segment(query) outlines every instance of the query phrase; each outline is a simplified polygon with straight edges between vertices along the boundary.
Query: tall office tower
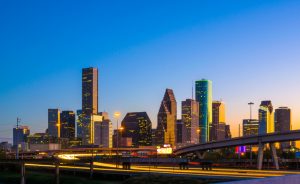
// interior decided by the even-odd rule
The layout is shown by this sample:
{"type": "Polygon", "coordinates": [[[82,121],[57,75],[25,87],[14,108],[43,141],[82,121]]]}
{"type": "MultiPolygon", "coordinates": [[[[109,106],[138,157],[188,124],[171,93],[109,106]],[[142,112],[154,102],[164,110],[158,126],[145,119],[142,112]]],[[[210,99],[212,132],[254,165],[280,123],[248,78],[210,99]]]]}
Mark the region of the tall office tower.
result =
{"type": "Polygon", "coordinates": [[[225,120],[226,122],[225,115],[225,105],[223,102],[219,101],[213,101],[212,106],[212,125],[210,133],[211,134],[210,139],[210,141],[220,141],[225,139],[225,124],[226,126],[225,120]]]}
{"type": "Polygon", "coordinates": [[[76,113],[77,116],[76,121],[76,130],[77,138],[82,139],[83,137],[83,121],[82,123],[83,117],[82,110],[77,110],[76,113]]]}
{"type": "Polygon", "coordinates": [[[60,117],[60,110],[58,109],[48,109],[48,133],[50,136],[57,137],[59,138],[61,134],[61,130],[60,126],[61,128],[60,117]]]}
{"type": "Polygon", "coordinates": [[[146,112],[130,112],[132,113],[127,113],[122,122],[121,125],[123,129],[121,133],[122,133],[122,137],[131,137],[132,139],[132,147],[147,146],[151,146],[152,144],[152,125],[151,121],[146,112]]]}
{"type": "Polygon", "coordinates": [[[243,136],[251,136],[258,135],[259,125],[259,121],[254,119],[250,120],[251,119],[244,119],[243,122],[243,136]]]}
{"type": "Polygon", "coordinates": [[[259,110],[259,134],[273,133],[274,131],[274,116],[273,107],[271,101],[262,101],[259,110]]]}
{"type": "Polygon", "coordinates": [[[231,139],[232,137],[231,130],[230,129],[230,125],[225,125],[225,139],[231,139]]]}
{"type": "Polygon", "coordinates": [[[104,119],[101,121],[96,121],[94,127],[95,131],[94,132],[95,139],[94,137],[94,144],[97,145],[102,148],[112,148],[113,144],[112,135],[113,137],[113,132],[112,123],[108,116],[109,115],[105,112],[102,112],[98,114],[104,119]]]}
{"type": "Polygon", "coordinates": [[[19,146],[21,144],[23,148],[23,143],[24,145],[26,141],[27,143],[27,137],[28,137],[30,133],[30,128],[29,130],[28,126],[18,126],[15,128],[13,128],[13,146],[19,146]]]}
{"type": "Polygon", "coordinates": [[[61,131],[61,138],[68,138],[70,140],[74,140],[75,138],[75,113],[72,111],[62,111],[60,117],[61,127],[60,125],[61,131]]]}
{"type": "Polygon", "coordinates": [[[183,144],[187,143],[187,128],[183,122],[182,120],[177,120],[176,125],[176,131],[177,129],[176,138],[177,144],[183,144]]]}
{"type": "Polygon", "coordinates": [[[200,137],[199,139],[200,143],[205,143],[209,141],[210,133],[209,129],[210,129],[212,121],[212,83],[210,80],[206,80],[202,80],[196,81],[196,99],[199,103],[199,121],[200,137]]]}
{"type": "Polygon", "coordinates": [[[176,130],[177,110],[177,103],[172,89],[166,89],[166,91],[163,99],[158,113],[157,126],[157,144],[159,145],[166,144],[170,144],[171,146],[175,146],[176,142],[176,135],[177,131],[176,130]]]}
{"type": "Polygon", "coordinates": [[[182,122],[185,126],[186,134],[185,132],[186,137],[185,142],[182,143],[193,143],[191,144],[197,143],[199,142],[199,138],[198,131],[197,131],[199,128],[199,104],[196,100],[190,99],[186,99],[188,100],[182,101],[182,122]]]}
{"type": "MultiPolygon", "coordinates": [[[[291,109],[290,109],[287,107],[279,107],[279,108],[275,110],[275,132],[279,132],[278,133],[282,132],[286,132],[291,131],[291,109]]],[[[291,146],[290,142],[284,142],[280,144],[281,149],[287,149],[291,146]]]]}
{"type": "Polygon", "coordinates": [[[98,112],[98,69],[96,68],[91,68],[84,68],[82,71],[82,113],[86,116],[99,113],[98,112]]]}
{"type": "Polygon", "coordinates": [[[98,70],[99,69],[90,67],[91,68],[84,68],[82,71],[82,112],[80,122],[81,136],[83,145],[94,144],[95,144],[94,127],[95,122],[99,122],[102,117],[103,116],[99,117],[98,112],[98,70]]]}

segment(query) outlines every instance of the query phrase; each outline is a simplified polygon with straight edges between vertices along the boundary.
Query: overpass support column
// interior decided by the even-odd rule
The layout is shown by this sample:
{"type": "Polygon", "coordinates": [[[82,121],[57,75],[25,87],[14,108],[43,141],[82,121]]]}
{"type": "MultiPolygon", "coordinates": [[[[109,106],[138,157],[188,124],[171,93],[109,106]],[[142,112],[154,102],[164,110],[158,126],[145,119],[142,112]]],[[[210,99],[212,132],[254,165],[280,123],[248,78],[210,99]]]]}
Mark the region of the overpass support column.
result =
{"type": "Polygon", "coordinates": [[[199,159],[204,159],[205,155],[206,152],[204,152],[196,151],[196,154],[199,159]]]}
{"type": "Polygon", "coordinates": [[[55,164],[55,174],[56,184],[59,184],[60,182],[60,178],[59,174],[60,176],[59,169],[59,161],[56,161],[55,164]]]}
{"type": "Polygon", "coordinates": [[[270,143],[271,153],[272,151],[272,157],[274,165],[276,168],[276,170],[279,170],[279,166],[278,159],[276,151],[275,143],[270,143]]]}
{"type": "Polygon", "coordinates": [[[90,163],[90,178],[93,178],[94,167],[93,162],[92,160],[90,163]]]}
{"type": "Polygon", "coordinates": [[[260,143],[259,143],[258,158],[257,164],[257,168],[258,170],[262,170],[263,162],[263,156],[264,148],[264,144],[260,143]]]}
{"type": "Polygon", "coordinates": [[[25,164],[23,161],[21,164],[21,184],[25,184],[25,164]]]}

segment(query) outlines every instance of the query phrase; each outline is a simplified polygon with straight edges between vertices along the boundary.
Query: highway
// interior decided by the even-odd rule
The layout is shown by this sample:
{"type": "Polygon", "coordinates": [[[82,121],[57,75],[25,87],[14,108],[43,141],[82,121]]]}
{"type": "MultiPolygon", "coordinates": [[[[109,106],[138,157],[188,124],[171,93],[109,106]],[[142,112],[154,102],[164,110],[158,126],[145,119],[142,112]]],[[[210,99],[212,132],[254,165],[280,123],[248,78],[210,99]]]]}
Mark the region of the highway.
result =
{"type": "MultiPolygon", "coordinates": [[[[300,174],[300,172],[292,171],[257,170],[235,169],[231,169],[215,168],[211,171],[204,171],[200,168],[193,167],[188,170],[180,170],[178,167],[162,166],[155,168],[152,166],[148,166],[132,165],[130,170],[124,170],[121,168],[116,168],[115,164],[106,163],[94,162],[94,172],[96,173],[129,174],[135,174],[148,173],[157,174],[176,175],[180,175],[198,177],[211,178],[246,179],[252,179],[272,177],[278,177],[287,175],[291,175],[300,174]]],[[[88,164],[85,166],[80,166],[60,165],[60,170],[85,171],[91,170],[88,164]]],[[[39,164],[35,164],[27,163],[25,168],[55,168],[55,165],[39,164]]]]}

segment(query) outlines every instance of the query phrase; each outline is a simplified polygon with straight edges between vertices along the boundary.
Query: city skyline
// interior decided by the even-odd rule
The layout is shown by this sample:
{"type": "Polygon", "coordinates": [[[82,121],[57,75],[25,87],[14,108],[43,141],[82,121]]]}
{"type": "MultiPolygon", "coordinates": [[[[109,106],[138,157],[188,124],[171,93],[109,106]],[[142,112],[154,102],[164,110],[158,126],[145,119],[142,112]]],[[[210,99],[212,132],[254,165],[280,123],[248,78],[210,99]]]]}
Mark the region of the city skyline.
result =
{"type": "MultiPolygon", "coordinates": [[[[251,101],[255,103],[253,110],[253,119],[258,119],[258,107],[261,101],[271,99],[274,109],[283,106],[287,106],[293,111],[292,118],[293,129],[300,129],[300,117],[300,90],[297,85],[300,77],[298,70],[300,66],[298,53],[300,41],[297,32],[300,27],[292,23],[299,19],[297,12],[300,6],[298,2],[292,1],[285,2],[277,1],[272,3],[268,2],[260,3],[256,2],[247,4],[237,3],[235,8],[231,8],[229,12],[225,11],[228,5],[224,8],[218,7],[222,11],[218,15],[212,4],[198,3],[193,4],[213,9],[212,13],[202,14],[195,10],[182,18],[191,22],[180,21],[176,25],[173,21],[177,20],[169,17],[155,24],[157,31],[149,30],[149,36],[142,35],[131,41],[125,40],[126,31],[119,35],[123,38],[119,43],[116,39],[111,42],[119,46],[108,46],[107,50],[103,50],[108,41],[102,46],[100,37],[95,37],[96,42],[91,43],[92,37],[86,37],[88,41],[80,40],[71,42],[82,30],[75,29],[75,33],[66,39],[57,37],[68,49],[64,52],[53,48],[57,45],[50,40],[46,39],[49,32],[44,30],[48,25],[43,23],[40,32],[43,38],[41,42],[37,41],[39,36],[31,35],[35,27],[27,28],[28,39],[34,39],[27,49],[23,47],[15,48],[17,41],[3,38],[2,52],[0,58],[6,71],[1,72],[1,89],[0,94],[1,106],[0,138],[12,138],[12,129],[15,125],[17,117],[22,118],[22,125],[28,125],[33,133],[44,132],[47,126],[47,109],[52,108],[75,111],[81,108],[81,83],[80,72],[81,68],[92,66],[99,68],[99,111],[108,111],[111,117],[115,111],[120,111],[122,115],[121,120],[129,112],[146,111],[156,128],[156,117],[165,87],[173,89],[178,103],[192,96],[192,89],[194,81],[206,78],[213,81],[213,100],[223,100],[226,104],[226,123],[230,125],[234,136],[238,135],[237,128],[243,119],[249,119],[249,109],[247,103],[251,101]],[[170,28],[165,28],[163,24],[169,21],[170,28]],[[87,48],[72,46],[71,45],[86,45],[87,48]],[[15,69],[15,74],[10,76],[11,68],[15,69]],[[276,19],[276,24],[270,23],[276,19]],[[200,17],[194,19],[190,17],[200,17]]],[[[170,11],[171,15],[181,15],[178,11],[181,3],[177,5],[170,5],[176,10],[170,11]]],[[[177,104],[177,119],[181,117],[181,107],[177,104]]],[[[1,30],[2,35],[14,36],[17,32],[8,34],[5,30],[1,30]]],[[[148,9],[140,16],[145,18],[151,13],[148,9]]],[[[88,31],[96,35],[91,29],[91,22],[87,22],[88,31]]],[[[2,10],[1,15],[11,15],[8,11],[2,10]]],[[[12,25],[4,23],[9,30],[13,29],[12,25]]],[[[26,37],[21,44],[26,45],[28,41],[26,37]]],[[[109,24],[104,24],[111,30],[118,26],[109,27],[109,24]]],[[[164,16],[163,11],[154,16],[164,16]]],[[[59,32],[51,36],[62,36],[59,32]]],[[[20,20],[20,13],[14,19],[20,20]]],[[[71,19],[65,15],[64,20],[71,19]]],[[[132,23],[130,29],[136,28],[132,23]]],[[[42,17],[49,17],[41,13],[42,17]]],[[[49,19],[50,23],[56,19],[49,19]]],[[[148,24],[152,22],[147,18],[148,24]]],[[[112,119],[114,126],[116,121],[112,119]]],[[[161,6],[167,7],[166,3],[161,6]]],[[[73,21],[71,25],[75,26],[73,21]]]]}

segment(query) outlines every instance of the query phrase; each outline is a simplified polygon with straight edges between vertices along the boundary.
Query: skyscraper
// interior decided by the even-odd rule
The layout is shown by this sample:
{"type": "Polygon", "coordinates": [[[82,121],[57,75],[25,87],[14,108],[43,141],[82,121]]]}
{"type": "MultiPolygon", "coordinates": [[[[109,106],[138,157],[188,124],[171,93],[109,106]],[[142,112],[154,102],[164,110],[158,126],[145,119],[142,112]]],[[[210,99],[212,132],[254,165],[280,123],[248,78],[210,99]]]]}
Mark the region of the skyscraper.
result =
{"type": "Polygon", "coordinates": [[[81,116],[79,120],[80,124],[80,137],[81,135],[83,145],[93,144],[95,143],[94,128],[94,124],[95,122],[99,122],[102,117],[103,116],[99,117],[98,112],[98,70],[99,69],[90,67],[91,68],[84,68],[82,71],[82,112],[81,116]]]}
{"type": "Polygon", "coordinates": [[[102,121],[96,121],[94,125],[94,144],[97,145],[102,148],[112,148],[113,140],[112,141],[113,132],[112,123],[109,118],[107,113],[105,112],[101,112],[99,115],[103,118],[102,121]]]}
{"type": "Polygon", "coordinates": [[[91,68],[84,68],[82,71],[82,112],[83,114],[88,116],[93,114],[97,114],[98,112],[98,70],[99,69],[90,67],[91,68]]]}
{"type": "Polygon", "coordinates": [[[225,105],[223,102],[219,101],[213,101],[212,106],[212,125],[210,133],[211,134],[210,139],[210,141],[217,141],[224,140],[225,138],[225,124],[226,126],[225,119],[225,105]]]}
{"type": "Polygon", "coordinates": [[[132,147],[147,146],[151,146],[152,144],[152,125],[151,121],[146,112],[130,112],[132,113],[127,113],[122,122],[121,125],[123,129],[122,132],[122,137],[131,137],[132,139],[132,147]]]}
{"type": "Polygon", "coordinates": [[[72,111],[62,111],[60,116],[61,120],[60,119],[61,124],[60,129],[61,127],[61,138],[68,138],[70,140],[74,140],[75,136],[75,113],[72,111]]]}
{"type": "Polygon", "coordinates": [[[60,132],[61,128],[60,130],[61,125],[60,120],[60,110],[58,109],[48,109],[48,133],[50,136],[57,137],[59,138],[60,136],[61,130],[60,132]]]}
{"type": "MultiPolygon", "coordinates": [[[[291,109],[290,109],[287,107],[279,107],[279,108],[275,110],[275,132],[281,133],[282,132],[287,132],[291,130],[291,109]]],[[[288,142],[284,142],[280,144],[282,149],[285,149],[290,147],[290,143],[288,142]]]]}
{"type": "Polygon", "coordinates": [[[225,125],[225,139],[231,139],[232,137],[231,132],[230,125],[225,125]]]}
{"type": "Polygon", "coordinates": [[[209,129],[210,129],[212,121],[212,83],[210,80],[206,80],[202,80],[196,81],[196,99],[199,103],[199,119],[200,139],[200,143],[205,143],[209,141],[210,133],[209,129]]]}
{"type": "Polygon", "coordinates": [[[188,100],[182,101],[182,122],[185,126],[186,134],[185,132],[186,138],[184,143],[192,143],[192,144],[200,142],[199,141],[199,136],[197,132],[197,131],[199,128],[199,104],[196,100],[190,99],[186,99],[188,100]]]}
{"type": "Polygon", "coordinates": [[[177,144],[183,144],[187,143],[187,128],[184,123],[183,123],[181,119],[179,120],[177,120],[176,125],[176,131],[177,129],[176,138],[177,144]]]}
{"type": "Polygon", "coordinates": [[[243,136],[251,136],[258,135],[259,123],[259,121],[254,119],[250,120],[251,119],[244,119],[243,122],[243,136]]]}
{"type": "Polygon", "coordinates": [[[259,134],[273,133],[274,131],[274,116],[273,107],[271,101],[262,101],[259,110],[259,134]]]}
{"type": "Polygon", "coordinates": [[[175,147],[176,141],[176,135],[177,131],[176,130],[177,110],[177,103],[172,89],[166,89],[166,91],[163,99],[158,113],[157,126],[157,137],[156,135],[158,145],[166,144],[170,144],[175,147]]]}
{"type": "MultiPolygon", "coordinates": [[[[26,126],[18,126],[15,128],[13,128],[13,146],[19,146],[17,145],[22,144],[26,142],[27,136],[29,136],[30,132],[29,128],[26,126]]],[[[23,145],[22,146],[23,148],[23,145]]]]}

